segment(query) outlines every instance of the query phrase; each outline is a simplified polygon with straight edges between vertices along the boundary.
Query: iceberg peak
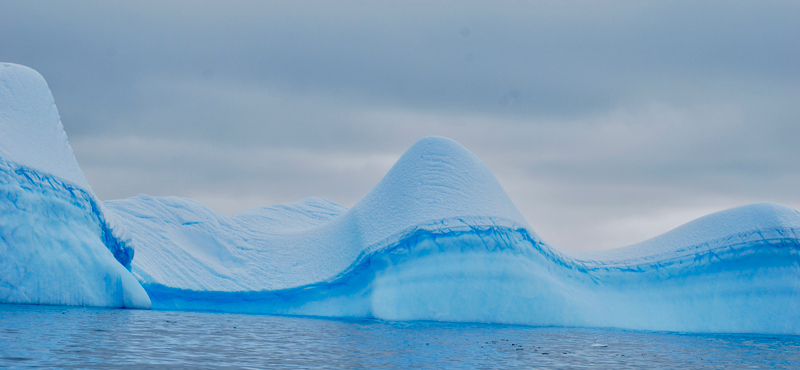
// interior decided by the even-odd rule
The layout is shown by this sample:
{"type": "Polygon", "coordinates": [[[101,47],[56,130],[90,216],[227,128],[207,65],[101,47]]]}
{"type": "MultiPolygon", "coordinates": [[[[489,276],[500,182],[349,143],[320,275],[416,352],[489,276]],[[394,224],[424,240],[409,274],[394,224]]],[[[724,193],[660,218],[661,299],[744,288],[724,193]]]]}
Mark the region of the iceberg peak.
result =
{"type": "Polygon", "coordinates": [[[20,164],[67,180],[84,189],[91,191],[88,183],[76,160],[64,130],[50,90],[45,80],[37,71],[25,66],[3,62],[0,66],[0,130],[0,158],[20,164]]]}
{"type": "Polygon", "coordinates": [[[476,156],[460,144],[448,138],[431,136],[420,139],[407,150],[374,189],[353,207],[353,211],[369,213],[374,225],[389,224],[411,220],[416,223],[423,223],[437,220],[478,217],[510,221],[518,227],[530,228],[500,184],[486,165],[476,156]]]}

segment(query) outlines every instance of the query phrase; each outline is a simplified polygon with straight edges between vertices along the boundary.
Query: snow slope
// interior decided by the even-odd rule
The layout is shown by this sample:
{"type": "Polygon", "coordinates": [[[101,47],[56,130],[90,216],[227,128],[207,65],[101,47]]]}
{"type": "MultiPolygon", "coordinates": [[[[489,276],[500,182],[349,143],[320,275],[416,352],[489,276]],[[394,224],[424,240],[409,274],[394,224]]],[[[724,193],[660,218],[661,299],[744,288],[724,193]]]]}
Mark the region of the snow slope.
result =
{"type": "Polygon", "coordinates": [[[170,309],[360,317],[400,320],[436,320],[571,326],[607,326],[636,329],[718,332],[800,333],[800,213],[770,202],[746,206],[706,216],[649,241],[614,251],[582,254],[561,252],[543,243],[520,215],[487,167],[475,156],[453,140],[429,136],[415,143],[371,192],[350,210],[323,199],[311,198],[285,205],[259,208],[227,218],[190,199],[139,196],[106,204],[134,233],[137,256],[131,266],[158,309],[170,309]]]}
{"type": "Polygon", "coordinates": [[[0,66],[0,184],[0,302],[15,303],[103,306],[110,307],[150,308],[150,301],[142,287],[126,268],[133,257],[133,251],[121,230],[113,228],[103,209],[103,205],[95,197],[76,161],[62,126],[50,92],[44,79],[33,69],[3,62],[0,66]]]}

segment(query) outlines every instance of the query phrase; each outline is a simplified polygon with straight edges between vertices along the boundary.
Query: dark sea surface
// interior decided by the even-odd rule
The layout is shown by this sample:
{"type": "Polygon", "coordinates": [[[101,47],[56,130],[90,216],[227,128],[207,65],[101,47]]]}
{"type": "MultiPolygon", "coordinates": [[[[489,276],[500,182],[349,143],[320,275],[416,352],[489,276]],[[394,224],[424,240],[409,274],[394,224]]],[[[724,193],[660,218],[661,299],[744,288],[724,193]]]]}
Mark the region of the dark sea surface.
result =
{"type": "Polygon", "coordinates": [[[732,334],[701,334],[582,328],[550,328],[504,325],[427,322],[392,322],[377,320],[350,320],[256,315],[34,306],[0,304],[0,367],[113,368],[254,368],[287,369],[319,368],[336,369],[363,368],[367,369],[398,368],[430,369],[443,368],[482,369],[580,368],[633,369],[651,368],[668,369],[749,369],[800,369],[800,336],[732,334]],[[608,345],[598,348],[595,343],[608,345]]]}

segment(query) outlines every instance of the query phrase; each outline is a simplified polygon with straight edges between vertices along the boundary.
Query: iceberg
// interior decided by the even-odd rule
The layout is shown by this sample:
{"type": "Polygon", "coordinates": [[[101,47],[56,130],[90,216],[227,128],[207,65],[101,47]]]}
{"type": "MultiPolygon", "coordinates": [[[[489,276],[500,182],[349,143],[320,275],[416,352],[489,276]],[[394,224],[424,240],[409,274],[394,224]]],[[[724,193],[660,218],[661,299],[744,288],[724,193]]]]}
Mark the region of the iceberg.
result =
{"type": "Polygon", "coordinates": [[[245,313],[519,324],[543,326],[592,326],[647,330],[800,334],[800,212],[774,203],[751,204],[702,217],[655,238],[616,250],[586,253],[562,251],[545,243],[525,220],[485,164],[457,142],[442,137],[426,137],[413,144],[372,191],[350,209],[319,197],[253,209],[228,217],[188,198],[139,196],[100,203],[94,195],[73,156],[45,81],[34,70],[5,63],[0,69],[0,253],[0,302],[83,305],[245,313]]]}
{"type": "Polygon", "coordinates": [[[433,232],[491,229],[526,230],[527,224],[486,166],[476,157],[454,141],[442,138],[427,138],[419,141],[403,156],[374,190],[349,210],[332,202],[313,198],[290,204],[255,209],[230,217],[223,216],[194,201],[174,197],[154,198],[141,195],[130,199],[106,202],[107,208],[132,230],[137,254],[131,268],[150,295],[156,308],[217,310],[243,312],[361,316],[370,316],[371,306],[364,300],[351,301],[353,292],[347,291],[328,308],[317,310],[305,306],[315,304],[305,298],[292,299],[284,305],[269,299],[250,299],[251,292],[288,297],[286,290],[300,290],[307,294],[318,291],[331,297],[328,287],[349,283],[350,279],[362,280],[364,266],[371,266],[378,262],[376,258],[389,252],[400,255],[398,247],[410,238],[433,232]],[[241,292],[243,299],[232,305],[228,299],[218,299],[216,293],[241,292]]]}
{"type": "Polygon", "coordinates": [[[151,303],[144,289],[128,270],[133,254],[126,232],[113,218],[104,212],[104,206],[94,195],[74,157],[46,82],[38,73],[26,67],[3,62],[0,66],[0,180],[0,302],[7,303],[142,308],[150,308],[151,303]]]}
{"type": "Polygon", "coordinates": [[[137,253],[131,267],[158,309],[373,318],[392,320],[434,320],[557,326],[597,326],[636,329],[705,332],[800,333],[800,212],[770,202],[749,205],[706,216],[653,239],[632,246],[604,252],[578,253],[561,251],[544,243],[525,221],[487,167],[463,146],[447,138],[427,137],[414,144],[369,194],[350,209],[322,199],[309,198],[293,203],[254,209],[227,218],[199,203],[184,198],[139,196],[105,203],[130,230],[137,253]]]}

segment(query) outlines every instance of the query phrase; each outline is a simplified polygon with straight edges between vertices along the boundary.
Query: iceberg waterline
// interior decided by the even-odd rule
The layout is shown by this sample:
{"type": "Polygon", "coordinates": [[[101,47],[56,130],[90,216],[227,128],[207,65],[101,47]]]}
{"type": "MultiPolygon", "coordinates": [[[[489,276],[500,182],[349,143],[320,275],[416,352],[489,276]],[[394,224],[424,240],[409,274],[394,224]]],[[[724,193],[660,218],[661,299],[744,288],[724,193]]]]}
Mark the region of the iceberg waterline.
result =
{"type": "Polygon", "coordinates": [[[522,217],[488,168],[463,146],[446,138],[425,137],[413,145],[374,189],[351,209],[320,198],[309,198],[293,203],[257,208],[227,218],[188,198],[144,196],[100,203],[92,193],[71,152],[44,80],[28,68],[5,64],[0,70],[9,104],[0,104],[0,125],[32,144],[29,154],[11,138],[0,142],[0,203],[4,216],[0,220],[0,302],[91,305],[186,310],[383,318],[394,320],[435,320],[570,326],[605,326],[638,329],[708,332],[800,333],[800,212],[772,203],[759,203],[709,215],[645,242],[611,251],[588,253],[563,252],[544,243],[522,217]],[[12,105],[42,105],[42,109],[8,109],[12,105]],[[87,254],[95,264],[76,261],[87,254]],[[40,91],[28,96],[19,91],[40,91]]]}

